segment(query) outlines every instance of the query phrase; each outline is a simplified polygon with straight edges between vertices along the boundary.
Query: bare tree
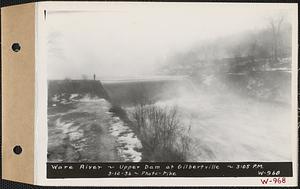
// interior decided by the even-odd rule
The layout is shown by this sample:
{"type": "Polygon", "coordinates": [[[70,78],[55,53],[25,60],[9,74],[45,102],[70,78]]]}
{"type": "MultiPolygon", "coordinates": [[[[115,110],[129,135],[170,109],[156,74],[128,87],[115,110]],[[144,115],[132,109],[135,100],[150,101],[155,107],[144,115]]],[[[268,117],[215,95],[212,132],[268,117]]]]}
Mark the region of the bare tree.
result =
{"type": "Polygon", "coordinates": [[[187,161],[191,144],[191,139],[190,134],[191,126],[187,127],[182,121],[179,113],[177,107],[160,107],[154,104],[148,105],[143,105],[141,104],[136,106],[133,115],[133,119],[136,129],[138,135],[141,140],[142,144],[144,148],[145,160],[150,161],[187,161]]]}
{"type": "Polygon", "coordinates": [[[257,38],[255,33],[251,33],[250,36],[249,47],[248,52],[248,56],[253,64],[255,62],[255,58],[259,58],[257,56],[257,49],[258,45],[257,38]]]}
{"type": "Polygon", "coordinates": [[[272,35],[272,47],[271,52],[272,50],[271,56],[272,60],[276,62],[278,62],[278,57],[280,42],[280,37],[281,27],[285,17],[281,16],[277,18],[270,18],[269,21],[271,31],[272,35]]]}

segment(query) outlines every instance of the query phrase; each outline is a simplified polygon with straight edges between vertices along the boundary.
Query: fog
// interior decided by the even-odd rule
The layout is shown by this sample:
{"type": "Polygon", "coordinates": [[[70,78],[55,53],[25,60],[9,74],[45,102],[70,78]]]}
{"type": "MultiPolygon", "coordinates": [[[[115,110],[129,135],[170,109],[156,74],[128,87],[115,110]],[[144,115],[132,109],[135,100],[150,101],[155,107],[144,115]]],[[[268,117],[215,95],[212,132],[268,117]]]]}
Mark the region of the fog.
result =
{"type": "Polygon", "coordinates": [[[254,5],[250,6],[246,6],[227,4],[221,6],[187,3],[183,3],[179,6],[171,3],[156,3],[148,6],[145,4],[132,4],[132,6],[104,6],[100,4],[92,9],[93,11],[80,10],[76,11],[48,11],[46,20],[47,42],[46,47],[47,51],[48,79],[81,78],[83,74],[90,77],[95,73],[98,78],[122,77],[137,75],[155,75],[157,70],[171,57],[175,54],[186,50],[197,44],[222,37],[231,36],[250,30],[258,30],[266,27],[267,19],[275,14],[281,13],[287,11],[275,6],[257,6],[254,10],[254,5]]]}
{"type": "MultiPolygon", "coordinates": [[[[48,114],[64,111],[62,117],[74,116],[79,122],[70,119],[73,125],[65,125],[54,118],[48,122],[50,141],[57,138],[55,132],[65,127],[74,129],[75,133],[83,129],[91,134],[80,136],[88,141],[88,158],[107,161],[117,160],[132,161],[162,161],[177,160],[170,152],[180,152],[178,157],[183,157],[180,161],[194,162],[211,161],[291,161],[292,146],[291,142],[292,120],[291,112],[292,40],[293,19],[288,11],[290,7],[261,4],[222,4],[182,3],[178,4],[174,3],[93,3],[80,9],[73,5],[68,9],[47,10],[46,22],[46,54],[48,80],[60,79],[64,81],[49,81],[48,90],[48,114]],[[115,151],[121,152],[121,156],[111,153],[115,151]],[[186,145],[185,150],[180,151],[180,146],[186,145]],[[87,80],[92,79],[95,73],[97,81],[87,80]],[[68,110],[69,106],[74,105],[75,109],[68,110]],[[148,144],[158,144],[150,148],[148,144]],[[172,114],[172,109],[176,110],[176,114],[172,114]],[[85,118],[87,112],[91,118],[85,118]],[[95,131],[91,128],[102,128],[95,131]],[[101,140],[93,140],[99,136],[101,140]]],[[[55,158],[61,155],[58,145],[48,151],[53,152],[55,158]]],[[[77,161],[84,160],[78,156],[77,161]]],[[[66,133],[60,136],[68,137],[66,133]]]]}
{"type": "Polygon", "coordinates": [[[266,101],[261,101],[245,96],[238,95],[229,90],[198,90],[189,83],[185,86],[180,88],[179,95],[177,97],[167,100],[161,100],[154,103],[160,107],[170,107],[174,106],[178,108],[184,127],[191,127],[192,144],[188,161],[290,161],[292,147],[290,138],[291,124],[291,112],[289,106],[266,101]]]}

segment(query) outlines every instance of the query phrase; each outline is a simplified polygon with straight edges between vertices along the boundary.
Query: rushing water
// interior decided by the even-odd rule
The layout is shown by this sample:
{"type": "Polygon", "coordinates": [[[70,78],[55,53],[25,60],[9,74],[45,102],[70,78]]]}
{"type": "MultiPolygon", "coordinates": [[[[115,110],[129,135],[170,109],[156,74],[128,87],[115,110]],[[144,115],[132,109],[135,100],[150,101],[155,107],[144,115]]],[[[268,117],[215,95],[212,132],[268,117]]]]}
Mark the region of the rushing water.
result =
{"type": "Polygon", "coordinates": [[[290,107],[264,102],[259,102],[255,100],[231,94],[209,94],[204,92],[201,94],[185,95],[180,98],[164,101],[160,101],[155,104],[162,106],[177,106],[181,112],[186,125],[191,124],[193,142],[192,155],[189,161],[286,161],[291,160],[291,147],[290,134],[291,128],[290,107]]]}
{"type": "Polygon", "coordinates": [[[53,97],[56,103],[51,106],[56,110],[60,107],[67,105],[73,105],[73,108],[63,112],[58,113],[54,111],[48,115],[49,132],[48,151],[50,155],[50,161],[121,161],[139,162],[142,155],[140,149],[142,148],[141,143],[131,129],[118,117],[109,111],[111,104],[104,99],[92,98],[85,96],[79,99],[75,100],[72,98],[79,96],[76,94],[71,94],[69,99],[58,100],[57,97],[53,97]],[[62,145],[69,153],[61,153],[62,145]],[[111,151],[117,151],[116,155],[111,151]]]}
{"type": "MultiPolygon", "coordinates": [[[[176,106],[180,112],[185,126],[191,125],[192,145],[191,154],[189,161],[287,161],[291,160],[291,142],[290,138],[291,124],[291,110],[288,104],[281,104],[254,99],[246,96],[235,94],[229,90],[201,90],[195,86],[188,79],[184,78],[176,84],[172,83],[172,88],[166,88],[167,91],[173,95],[160,99],[154,103],[159,106],[176,106]]],[[[141,93],[144,91],[137,91],[129,90],[121,99],[129,99],[135,93],[141,93]]],[[[158,93],[165,92],[159,88],[151,88],[153,83],[141,82],[145,88],[156,89],[158,93]]],[[[132,110],[132,106],[124,106],[129,114],[132,110]]],[[[140,86],[137,84],[131,84],[135,87],[140,86]]],[[[115,90],[120,90],[118,85],[115,90]]],[[[129,84],[121,84],[126,87],[129,84]]]]}
{"type": "MultiPolygon", "coordinates": [[[[261,101],[235,94],[228,90],[223,92],[201,91],[188,80],[180,83],[186,85],[183,87],[177,86],[172,82],[172,87],[176,86],[177,92],[176,95],[170,95],[174,93],[170,90],[168,96],[155,102],[156,106],[176,106],[182,117],[183,126],[191,126],[192,147],[188,161],[291,161],[291,142],[290,138],[291,126],[291,111],[290,106],[276,103],[261,101]]],[[[103,99],[92,99],[87,96],[78,98],[79,94],[71,94],[70,99],[58,100],[58,96],[54,96],[53,112],[48,115],[48,119],[52,121],[54,126],[49,125],[49,145],[51,149],[63,146],[66,136],[73,147],[71,147],[83,152],[86,147],[86,154],[91,154],[89,150],[97,148],[92,156],[99,156],[98,161],[126,161],[137,162],[142,160],[142,146],[141,142],[133,131],[130,125],[128,125],[115,114],[109,111],[112,105],[107,101],[103,99]],[[66,112],[56,111],[62,106],[67,106],[73,103],[76,107],[66,112]],[[113,158],[113,155],[106,155],[116,150],[119,158],[113,158]],[[95,134],[95,124],[104,129],[95,134]],[[93,141],[98,141],[95,146],[93,141]]],[[[119,85],[106,85],[115,94],[122,94],[117,98],[127,101],[135,93],[142,93],[145,88],[135,91],[128,87],[136,88],[142,85],[149,89],[149,85],[153,95],[163,92],[164,87],[157,87],[159,84],[152,82],[143,83],[136,82],[130,83],[122,83],[119,85]],[[122,88],[128,88],[125,94],[122,88]]],[[[130,114],[132,110],[132,104],[122,107],[130,114]]]]}

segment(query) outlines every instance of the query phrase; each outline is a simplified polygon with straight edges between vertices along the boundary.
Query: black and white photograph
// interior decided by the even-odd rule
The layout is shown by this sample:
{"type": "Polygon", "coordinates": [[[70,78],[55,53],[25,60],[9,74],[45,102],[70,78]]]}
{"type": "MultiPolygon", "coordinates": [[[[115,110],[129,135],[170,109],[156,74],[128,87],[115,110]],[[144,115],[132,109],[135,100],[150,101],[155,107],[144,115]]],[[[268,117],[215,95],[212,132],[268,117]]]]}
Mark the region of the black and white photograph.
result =
{"type": "Polygon", "coordinates": [[[144,5],[128,3],[118,7],[108,3],[89,10],[44,10],[44,19],[47,29],[45,34],[46,42],[47,88],[47,163],[139,162],[287,162],[292,161],[292,88],[292,34],[293,26],[292,16],[289,11],[278,6],[262,9],[255,6],[241,6],[237,9],[235,4],[208,4],[204,6],[200,3],[192,6],[188,3],[175,4],[161,3],[144,5]]]}

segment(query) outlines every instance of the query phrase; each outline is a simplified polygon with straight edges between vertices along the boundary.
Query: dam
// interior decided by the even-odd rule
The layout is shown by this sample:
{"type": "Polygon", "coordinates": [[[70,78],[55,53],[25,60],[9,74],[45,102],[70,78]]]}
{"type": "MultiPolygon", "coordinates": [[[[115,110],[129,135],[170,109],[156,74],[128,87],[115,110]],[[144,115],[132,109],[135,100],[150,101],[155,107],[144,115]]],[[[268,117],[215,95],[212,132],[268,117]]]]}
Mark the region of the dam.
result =
{"type": "MultiPolygon", "coordinates": [[[[289,73],[281,73],[282,77],[278,78],[278,73],[268,72],[260,73],[256,72],[251,75],[230,75],[217,80],[225,84],[232,84],[226,89],[219,89],[213,80],[209,87],[214,88],[215,92],[202,87],[196,88],[188,77],[166,77],[109,79],[91,80],[54,80],[48,81],[48,160],[53,162],[64,161],[82,162],[87,161],[91,162],[124,161],[132,162],[147,161],[143,158],[145,146],[131,123],[136,105],[149,104],[163,109],[167,107],[177,107],[181,122],[186,126],[190,126],[190,133],[192,140],[192,151],[187,160],[191,162],[200,161],[247,161],[251,160],[260,161],[290,161],[289,125],[291,125],[291,114],[288,104],[275,103],[275,100],[288,103],[289,87],[284,85],[290,78],[289,73]],[[254,98],[249,95],[249,91],[254,93],[258,98],[254,98]],[[270,98],[273,91],[279,94],[275,97],[270,98]],[[263,98],[273,100],[268,101],[263,98]]],[[[198,84],[204,85],[200,80],[198,84]]]]}
{"type": "Polygon", "coordinates": [[[193,90],[193,86],[189,83],[188,77],[182,76],[163,76],[159,77],[143,78],[144,79],[136,78],[127,79],[117,80],[119,79],[113,80],[102,80],[103,87],[112,101],[114,103],[125,106],[129,106],[139,104],[143,104],[153,103],[159,100],[169,99],[180,95],[181,92],[185,91],[189,91],[193,90]]]}
{"type": "Polygon", "coordinates": [[[126,107],[128,107],[143,103],[154,103],[165,98],[170,99],[176,95],[176,91],[185,83],[183,78],[153,78],[151,79],[140,79],[114,80],[105,80],[102,82],[98,80],[54,80],[48,81],[48,153],[47,157],[49,162],[80,162],[119,161],[138,162],[143,160],[142,152],[143,146],[134,129],[131,122],[127,116],[128,114],[126,107]]]}
{"type": "Polygon", "coordinates": [[[193,87],[186,76],[158,76],[160,77],[138,78],[107,79],[95,80],[48,80],[48,93],[49,97],[50,97],[56,94],[63,94],[68,96],[68,94],[88,94],[92,96],[96,96],[100,98],[104,98],[114,104],[127,106],[128,105],[134,105],[140,103],[152,103],[163,99],[167,99],[178,96],[181,92],[185,91],[189,91],[193,90],[193,87]]]}

